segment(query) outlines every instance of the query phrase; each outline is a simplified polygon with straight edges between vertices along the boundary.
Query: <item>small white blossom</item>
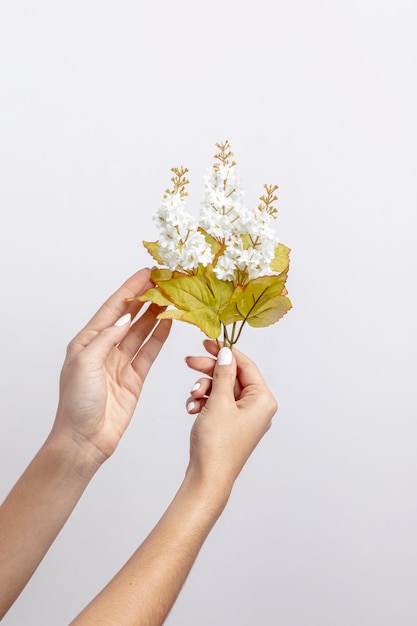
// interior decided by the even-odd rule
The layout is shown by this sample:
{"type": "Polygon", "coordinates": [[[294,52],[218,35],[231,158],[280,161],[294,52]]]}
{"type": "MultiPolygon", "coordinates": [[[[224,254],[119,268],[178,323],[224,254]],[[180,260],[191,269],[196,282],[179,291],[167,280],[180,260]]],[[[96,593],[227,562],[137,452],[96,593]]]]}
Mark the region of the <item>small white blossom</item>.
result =
{"type": "MultiPolygon", "coordinates": [[[[246,208],[244,204],[244,193],[241,181],[237,174],[235,164],[231,163],[226,158],[207,170],[204,179],[204,189],[199,218],[200,227],[226,247],[217,260],[213,271],[219,279],[234,282],[243,278],[250,280],[259,276],[273,274],[270,264],[274,257],[279,240],[277,234],[272,226],[276,211],[271,211],[267,200],[261,198],[265,204],[252,209],[246,208]]],[[[197,268],[199,263],[207,265],[213,261],[211,249],[204,236],[197,229],[194,218],[185,209],[184,193],[173,191],[166,194],[158,211],[154,218],[160,232],[159,245],[159,253],[164,264],[172,270],[178,269],[188,271],[197,268]]]]}
{"type": "Polygon", "coordinates": [[[205,183],[203,198],[200,211],[200,224],[205,231],[223,242],[230,235],[239,230],[243,221],[245,209],[243,203],[244,196],[240,180],[236,177],[235,167],[221,165],[210,168],[206,173],[204,181],[205,183]]]}
{"type": "Polygon", "coordinates": [[[194,217],[186,212],[184,198],[177,194],[169,193],[164,199],[154,218],[160,233],[159,242],[159,253],[164,264],[171,270],[191,270],[197,268],[199,263],[209,264],[213,257],[210,249],[203,235],[197,231],[194,217]]]}
{"type": "Polygon", "coordinates": [[[263,275],[271,275],[270,263],[274,257],[275,249],[279,242],[277,234],[271,226],[273,217],[266,209],[247,209],[244,205],[244,193],[234,165],[219,164],[207,171],[205,178],[205,185],[203,199],[200,211],[200,226],[219,241],[225,244],[226,248],[217,262],[214,272],[219,279],[235,281],[238,275],[245,274],[250,279],[263,275]]]}

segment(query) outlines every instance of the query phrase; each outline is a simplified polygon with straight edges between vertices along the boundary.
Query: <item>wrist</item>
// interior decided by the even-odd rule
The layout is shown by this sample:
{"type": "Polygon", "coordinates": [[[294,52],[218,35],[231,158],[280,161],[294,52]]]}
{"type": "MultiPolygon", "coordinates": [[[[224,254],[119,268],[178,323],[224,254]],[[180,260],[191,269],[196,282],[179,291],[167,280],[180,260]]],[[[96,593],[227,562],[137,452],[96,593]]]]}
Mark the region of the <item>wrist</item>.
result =
{"type": "Polygon", "coordinates": [[[190,463],[187,469],[182,487],[191,491],[195,501],[200,503],[208,512],[218,517],[224,509],[229,499],[233,485],[233,482],[225,480],[219,476],[207,476],[201,470],[190,463]]]}
{"type": "Polygon", "coordinates": [[[63,431],[54,427],[48,437],[44,445],[48,452],[56,458],[57,462],[66,468],[69,472],[86,479],[90,480],[105,460],[107,457],[85,438],[81,437],[77,433],[69,431],[63,431]]]}

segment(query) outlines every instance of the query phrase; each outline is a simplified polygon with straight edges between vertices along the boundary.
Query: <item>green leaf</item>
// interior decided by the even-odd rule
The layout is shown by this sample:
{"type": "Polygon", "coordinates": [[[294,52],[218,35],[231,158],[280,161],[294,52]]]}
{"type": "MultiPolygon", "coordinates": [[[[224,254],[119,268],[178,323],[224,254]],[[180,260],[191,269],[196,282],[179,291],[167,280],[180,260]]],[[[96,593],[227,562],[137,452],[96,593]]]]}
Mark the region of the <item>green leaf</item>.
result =
{"type": "Polygon", "coordinates": [[[265,327],[275,323],[285,315],[292,307],[291,301],[285,296],[278,296],[268,300],[256,308],[254,308],[247,318],[247,323],[253,327],[265,327]]]}
{"type": "Polygon", "coordinates": [[[168,280],[172,277],[173,273],[171,270],[164,268],[156,268],[151,271],[151,281],[157,284],[161,281],[168,280]]]}
{"type": "Polygon", "coordinates": [[[234,289],[232,282],[220,280],[216,276],[212,270],[212,265],[206,273],[204,278],[207,286],[214,298],[217,304],[217,312],[220,314],[223,309],[228,305],[234,289]]]}
{"type": "Polygon", "coordinates": [[[282,244],[278,244],[275,249],[275,253],[274,258],[271,262],[270,267],[273,272],[280,273],[288,269],[289,265],[289,254],[291,249],[282,244]]]}
{"type": "Polygon", "coordinates": [[[197,228],[198,232],[200,232],[205,238],[207,243],[210,247],[212,254],[216,257],[225,249],[225,245],[221,243],[211,235],[204,230],[203,228],[199,227],[197,228]]]}
{"type": "Polygon", "coordinates": [[[205,316],[202,316],[199,311],[193,311],[189,312],[186,312],[182,318],[182,320],[193,324],[199,327],[209,338],[213,339],[217,339],[221,332],[221,325],[217,313],[213,312],[211,316],[207,311],[205,316]]]}
{"type": "Polygon", "coordinates": [[[143,244],[150,254],[158,264],[163,265],[163,262],[159,254],[159,242],[157,241],[153,242],[149,242],[143,241],[143,244]]]}
{"type": "Polygon", "coordinates": [[[159,287],[167,298],[179,309],[187,311],[192,311],[196,309],[209,309],[217,314],[228,302],[233,291],[233,287],[231,283],[217,279],[212,271],[206,271],[204,266],[200,266],[197,275],[193,276],[184,276],[174,277],[167,281],[160,282],[159,287]]]}
{"type": "Polygon", "coordinates": [[[138,296],[128,299],[131,301],[138,300],[144,302],[152,302],[160,306],[167,306],[172,304],[170,300],[164,296],[160,289],[156,288],[150,288],[143,293],[138,296]]]}
{"type": "Polygon", "coordinates": [[[217,315],[212,312],[211,317],[206,310],[206,315],[202,315],[200,311],[181,311],[177,309],[168,309],[157,316],[161,319],[175,319],[187,322],[197,326],[210,338],[214,339],[218,338],[221,332],[221,326],[217,315]]]}
{"type": "Polygon", "coordinates": [[[187,277],[173,278],[168,281],[162,281],[159,287],[167,298],[178,308],[185,311],[191,311],[195,309],[214,308],[215,304],[214,298],[205,284],[196,276],[185,276],[187,277]]]}
{"type": "Polygon", "coordinates": [[[228,302],[233,291],[233,287],[231,283],[217,279],[213,273],[203,266],[199,266],[197,275],[193,276],[182,275],[173,277],[169,280],[160,282],[159,289],[165,298],[184,314],[180,316],[167,311],[167,316],[171,316],[196,325],[210,338],[215,338],[219,336],[221,328],[220,321],[220,311],[228,302]]]}
{"type": "Polygon", "coordinates": [[[173,319],[182,320],[182,318],[184,314],[184,312],[177,309],[167,309],[159,314],[157,317],[160,319],[173,319]]]}
{"type": "Polygon", "coordinates": [[[200,227],[198,227],[198,231],[205,237],[207,243],[210,247],[213,258],[212,263],[208,266],[211,270],[211,267],[216,265],[218,259],[224,252],[226,248],[225,244],[220,242],[215,238],[200,227]]]}
{"type": "Polygon", "coordinates": [[[245,320],[249,323],[249,319],[255,316],[257,312],[262,311],[267,302],[278,297],[284,297],[286,292],[285,287],[287,272],[283,272],[279,275],[267,276],[257,278],[252,280],[244,286],[238,285],[235,289],[228,304],[221,313],[220,320],[225,325],[245,320]]]}

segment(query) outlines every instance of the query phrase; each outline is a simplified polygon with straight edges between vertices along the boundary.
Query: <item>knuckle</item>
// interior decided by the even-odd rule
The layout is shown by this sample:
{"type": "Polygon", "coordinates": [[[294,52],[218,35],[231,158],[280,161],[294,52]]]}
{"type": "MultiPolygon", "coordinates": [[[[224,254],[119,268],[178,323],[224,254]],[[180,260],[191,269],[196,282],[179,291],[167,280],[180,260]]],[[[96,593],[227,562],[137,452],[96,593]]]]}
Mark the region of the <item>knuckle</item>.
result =
{"type": "Polygon", "coordinates": [[[66,355],[67,357],[71,357],[75,351],[75,338],[74,338],[67,344],[66,355]]]}
{"type": "Polygon", "coordinates": [[[226,367],[220,371],[216,368],[213,373],[213,380],[218,381],[226,380],[227,381],[233,381],[233,384],[236,378],[236,372],[230,368],[226,367]]]}
{"type": "Polygon", "coordinates": [[[265,399],[265,404],[267,411],[271,418],[274,416],[278,409],[278,403],[276,399],[272,394],[273,393],[268,393],[265,399]]]}

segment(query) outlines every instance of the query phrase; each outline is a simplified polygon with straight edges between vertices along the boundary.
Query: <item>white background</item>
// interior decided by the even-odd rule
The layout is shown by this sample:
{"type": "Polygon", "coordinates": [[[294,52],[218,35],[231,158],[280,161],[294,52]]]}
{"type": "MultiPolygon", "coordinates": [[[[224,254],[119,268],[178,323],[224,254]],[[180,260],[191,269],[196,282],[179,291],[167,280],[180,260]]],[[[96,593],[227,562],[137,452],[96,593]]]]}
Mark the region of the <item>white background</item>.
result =
{"type": "MultiPolygon", "coordinates": [[[[172,165],[188,165],[192,182],[188,208],[198,214],[204,170],[211,164],[215,141],[230,139],[249,204],[256,203],[265,182],[280,184],[278,235],[293,250],[288,289],[295,308],[278,324],[266,329],[247,329],[239,346],[257,361],[281,405],[273,426],[241,473],[228,507],[203,548],[168,622],[169,626],[353,626],[414,626],[417,622],[417,560],[416,261],[415,257],[417,144],[416,7],[414,0],[296,0],[288,2],[229,0],[192,1],[2,0],[0,6],[0,46],[1,366],[0,495],[4,497],[46,437],[55,414],[59,373],[67,343],[110,293],[139,267],[152,263],[140,241],[157,237],[151,218],[168,183],[172,165]]],[[[151,529],[176,491],[186,466],[191,420],[183,406],[197,375],[184,365],[184,355],[201,353],[202,334],[194,327],[176,322],[166,348],[151,373],[133,421],[114,456],[96,476],[64,530],[4,622],[10,626],[65,625],[102,588],[151,529]]]]}

